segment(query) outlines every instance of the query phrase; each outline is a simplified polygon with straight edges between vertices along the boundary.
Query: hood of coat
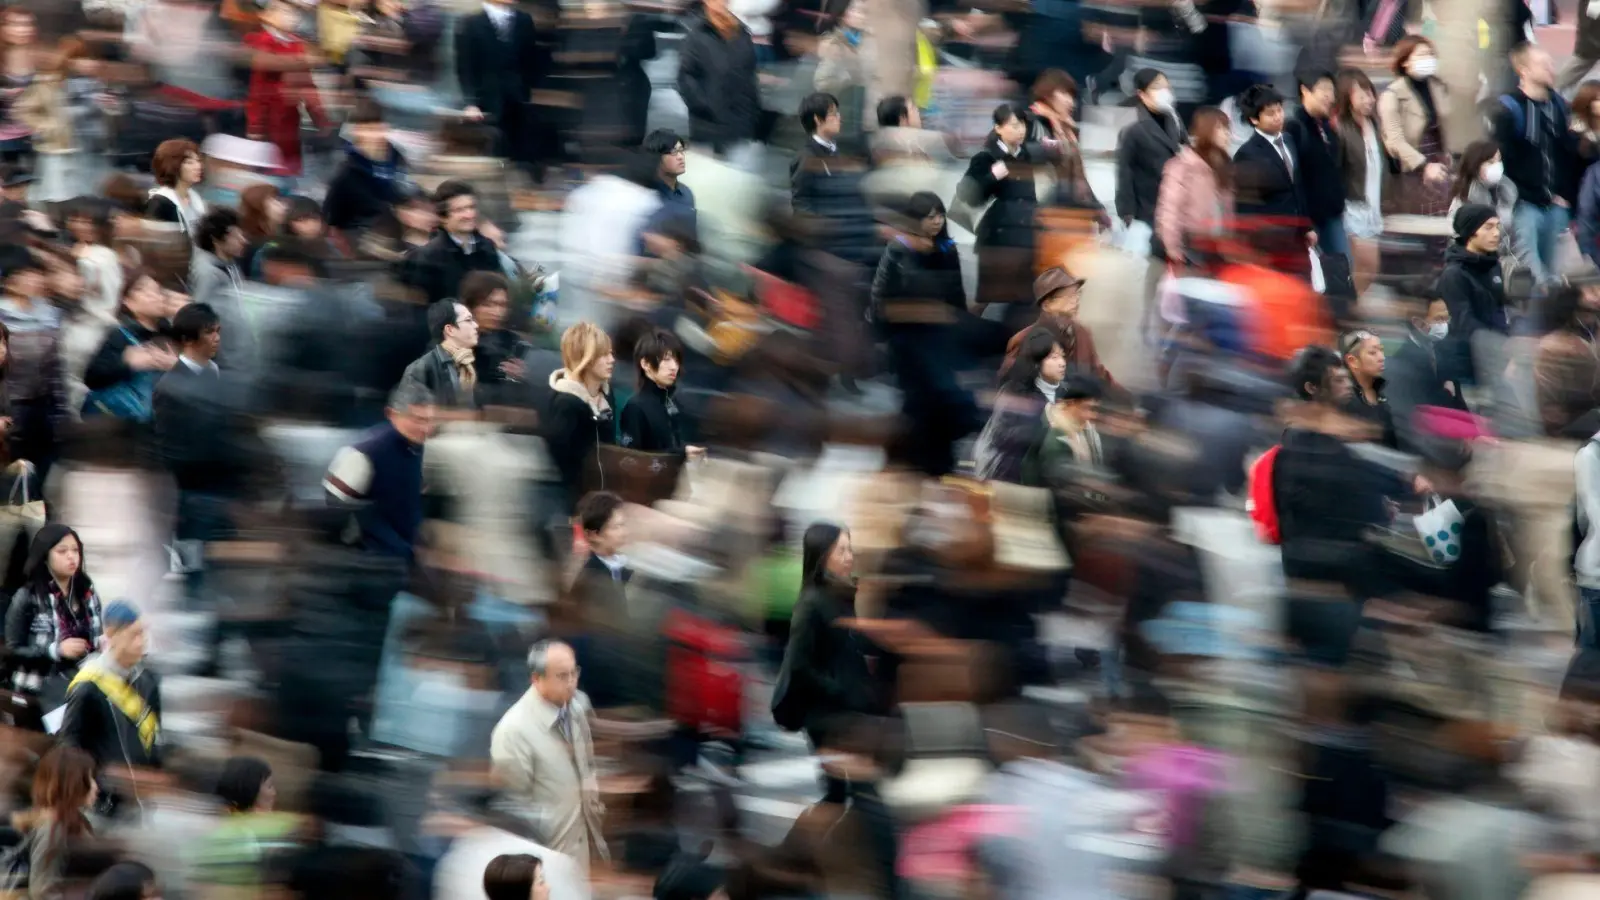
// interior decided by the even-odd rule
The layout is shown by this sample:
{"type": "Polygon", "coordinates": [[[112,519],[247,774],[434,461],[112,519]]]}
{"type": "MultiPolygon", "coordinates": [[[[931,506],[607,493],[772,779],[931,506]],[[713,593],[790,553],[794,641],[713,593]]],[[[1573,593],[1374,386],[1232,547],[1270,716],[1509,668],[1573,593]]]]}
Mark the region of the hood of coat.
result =
{"type": "Polygon", "coordinates": [[[579,381],[569,377],[566,368],[560,368],[550,374],[548,384],[552,391],[573,396],[585,402],[598,417],[610,411],[611,407],[609,399],[604,392],[592,393],[579,381]]]}
{"type": "Polygon", "coordinates": [[[1464,267],[1478,277],[1482,277],[1500,265],[1500,257],[1496,254],[1481,254],[1467,250],[1464,246],[1453,243],[1447,247],[1445,255],[1445,266],[1458,265],[1464,267]]]}

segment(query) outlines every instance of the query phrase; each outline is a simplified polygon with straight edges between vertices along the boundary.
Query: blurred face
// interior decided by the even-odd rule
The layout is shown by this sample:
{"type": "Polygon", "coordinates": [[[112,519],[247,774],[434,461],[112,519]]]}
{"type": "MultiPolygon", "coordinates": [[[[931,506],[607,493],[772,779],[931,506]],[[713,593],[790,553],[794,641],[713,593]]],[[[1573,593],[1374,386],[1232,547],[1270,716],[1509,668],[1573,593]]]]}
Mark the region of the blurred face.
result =
{"type": "Polygon", "coordinates": [[[905,119],[905,127],[921,129],[922,123],[919,109],[913,104],[908,104],[905,119]]]}
{"type": "Polygon", "coordinates": [[[71,535],[67,535],[50,550],[47,562],[51,574],[59,580],[69,580],[78,573],[81,563],[81,550],[78,540],[71,535]]]}
{"type": "Polygon", "coordinates": [[[220,251],[219,255],[226,259],[233,259],[243,255],[248,245],[248,240],[242,228],[235,227],[230,230],[225,238],[217,246],[220,251]]]}
{"type": "Polygon", "coordinates": [[[1429,304],[1426,315],[1418,323],[1419,329],[1424,332],[1441,325],[1448,327],[1451,320],[1447,304],[1442,300],[1434,300],[1429,304]]]}
{"type": "Polygon", "coordinates": [[[448,201],[443,215],[444,227],[453,234],[464,235],[474,232],[478,226],[478,206],[476,197],[468,195],[454,197],[448,201]]]}
{"type": "Polygon", "coordinates": [[[481,331],[493,331],[499,329],[503,324],[508,311],[509,301],[505,290],[496,289],[481,303],[473,314],[481,331]]]}
{"type": "Polygon", "coordinates": [[[407,204],[397,209],[396,215],[403,227],[410,230],[428,233],[438,226],[439,218],[436,211],[432,205],[425,202],[407,204]]]}
{"type": "Polygon", "coordinates": [[[277,797],[277,790],[274,779],[269,775],[261,785],[255,805],[255,810],[261,812],[272,812],[275,808],[277,797]]]}
{"type": "Polygon", "coordinates": [[[1555,86],[1555,71],[1552,59],[1549,53],[1535,46],[1528,53],[1519,70],[1519,75],[1531,83],[1540,87],[1549,88],[1555,86]]]}
{"type": "Polygon", "coordinates": [[[1342,405],[1352,397],[1353,391],[1351,375],[1347,369],[1340,367],[1333,370],[1328,377],[1327,394],[1326,398],[1320,398],[1337,405],[1342,405]]]}
{"type": "Polygon", "coordinates": [[[75,267],[67,266],[53,272],[51,276],[51,289],[54,296],[67,300],[75,301],[81,298],[84,292],[85,281],[79,270],[75,267]]]}
{"type": "Polygon", "coordinates": [[[198,154],[191,153],[186,156],[180,166],[179,175],[179,183],[187,185],[197,184],[203,179],[204,171],[203,163],[198,154]]]}
{"type": "Polygon", "coordinates": [[[828,572],[837,578],[844,580],[853,578],[854,555],[850,532],[842,532],[830,552],[825,562],[825,566],[828,572]]]}
{"type": "Polygon", "coordinates": [[[381,160],[389,156],[389,129],[388,124],[381,122],[363,123],[352,127],[352,142],[363,155],[370,159],[381,160]]]}
{"type": "Polygon", "coordinates": [[[1385,356],[1381,342],[1376,336],[1369,336],[1360,341],[1354,352],[1347,354],[1347,363],[1353,372],[1364,377],[1377,377],[1382,375],[1385,367],[1385,356]]]}
{"type": "Polygon", "coordinates": [[[664,176],[676,178],[684,174],[686,170],[686,150],[681,141],[672,150],[661,157],[661,171],[664,176]]]}
{"type": "Polygon", "coordinates": [[[288,209],[288,203],[280,196],[274,195],[269,198],[264,205],[265,216],[270,229],[275,230],[282,226],[288,209]]]}
{"type": "Polygon", "coordinates": [[[549,900],[550,894],[550,888],[548,883],[545,878],[544,867],[541,865],[536,868],[530,896],[530,900],[549,900]]]}
{"type": "Polygon", "coordinates": [[[1489,167],[1502,164],[1503,160],[1501,154],[1497,152],[1478,169],[1478,179],[1487,183],[1491,180],[1489,177],[1489,167]]]}
{"type": "Polygon", "coordinates": [[[1351,109],[1357,116],[1368,117],[1373,115],[1376,107],[1376,99],[1372,91],[1358,85],[1351,94],[1351,109]]]}
{"type": "Polygon", "coordinates": [[[626,516],[620,509],[614,512],[600,531],[586,532],[586,538],[592,551],[599,556],[616,556],[627,544],[629,536],[626,516]]]}
{"type": "Polygon", "coordinates": [[[92,244],[98,242],[100,238],[99,232],[91,218],[83,216],[71,216],[66,223],[68,232],[75,242],[92,244]]]}
{"type": "Polygon", "coordinates": [[[1058,90],[1051,95],[1049,106],[1060,118],[1071,118],[1075,112],[1076,102],[1070,93],[1058,90]]]}
{"type": "Polygon", "coordinates": [[[118,664],[126,668],[134,666],[144,659],[147,652],[148,639],[145,625],[142,619],[114,631],[107,630],[106,634],[107,652],[118,664]]]}
{"type": "Polygon", "coordinates": [[[1285,118],[1283,104],[1274,104],[1262,110],[1254,126],[1267,136],[1276,136],[1282,132],[1285,118]]]}
{"type": "Polygon", "coordinates": [[[6,279],[7,290],[14,296],[20,297],[35,298],[42,296],[46,285],[46,279],[43,272],[31,269],[25,269],[18,271],[6,279]]]}
{"type": "Polygon", "coordinates": [[[217,325],[203,331],[194,345],[185,348],[185,355],[197,362],[211,361],[219,351],[221,326],[217,325]]]}
{"type": "Polygon", "coordinates": [[[32,14],[13,12],[5,15],[3,29],[3,38],[6,44],[16,46],[32,44],[37,36],[34,19],[32,14]]]}
{"type": "Polygon", "coordinates": [[[1225,120],[1217,123],[1212,135],[1212,146],[1226,150],[1229,146],[1232,140],[1232,134],[1231,123],[1225,120]]]}
{"type": "Polygon", "coordinates": [[[545,670],[543,674],[535,673],[532,680],[533,686],[544,700],[554,706],[563,707],[569,702],[576,690],[580,674],[572,649],[564,644],[555,644],[550,647],[546,656],[545,670]]]}
{"type": "Polygon", "coordinates": [[[477,321],[473,315],[463,304],[455,304],[456,319],[454,325],[446,327],[444,336],[446,340],[458,347],[465,348],[473,348],[477,346],[479,337],[479,327],[477,321]]]}
{"type": "Polygon", "coordinates": [[[1302,91],[1303,105],[1310,114],[1317,117],[1326,117],[1332,112],[1335,99],[1334,81],[1330,78],[1325,78],[1318,81],[1310,91],[1302,91]]]}
{"type": "Polygon", "coordinates": [[[315,239],[321,237],[324,232],[324,225],[320,218],[309,216],[304,216],[289,223],[289,230],[293,235],[305,239],[315,239]]]}
{"type": "Polygon", "coordinates": [[[818,121],[816,132],[817,136],[830,141],[837,137],[842,128],[842,121],[840,112],[837,106],[830,107],[825,117],[818,121]]]}
{"type": "Polygon", "coordinates": [[[1501,224],[1497,217],[1492,217],[1484,223],[1469,242],[1469,249],[1473,249],[1479,253],[1495,253],[1499,251],[1502,237],[1501,224]]]}
{"type": "Polygon", "coordinates": [[[1042,305],[1042,311],[1048,315],[1064,319],[1070,319],[1075,317],[1079,309],[1081,298],[1081,286],[1074,285],[1056,291],[1047,296],[1042,305]]]}
{"type": "Polygon", "coordinates": [[[1026,126],[1019,117],[1013,116],[1005,122],[996,126],[995,130],[1000,140],[1010,147],[1019,147],[1026,136],[1026,126]]]}
{"type": "Polygon", "coordinates": [[[421,445],[427,440],[433,430],[435,409],[431,406],[419,406],[411,407],[405,411],[387,410],[389,420],[396,430],[412,444],[421,445]]]}
{"type": "Polygon", "coordinates": [[[641,366],[647,378],[662,388],[669,388],[675,384],[680,370],[680,363],[675,354],[667,353],[662,358],[659,366],[653,366],[647,361],[642,361],[641,366]]]}
{"type": "Polygon", "coordinates": [[[1600,285],[1584,285],[1580,290],[1579,308],[1589,312],[1600,311],[1600,285]]]}
{"type": "Polygon", "coordinates": [[[924,237],[935,238],[939,236],[945,227],[946,218],[943,211],[936,209],[929,212],[921,221],[921,232],[924,237]]]}
{"type": "Polygon", "coordinates": [[[613,374],[615,361],[614,353],[608,348],[602,356],[596,361],[591,369],[593,376],[602,382],[609,381],[613,374]]]}
{"type": "Polygon", "coordinates": [[[165,303],[164,317],[170,318],[190,302],[191,298],[188,294],[178,290],[162,289],[161,293],[165,303]]]}
{"type": "Polygon", "coordinates": [[[852,2],[846,9],[840,21],[846,29],[859,30],[864,28],[866,20],[862,2],[852,2]]]}
{"type": "Polygon", "coordinates": [[[1047,383],[1058,384],[1064,377],[1066,370],[1066,358],[1063,350],[1059,345],[1055,345],[1041,363],[1040,375],[1047,383]]]}
{"type": "Polygon", "coordinates": [[[298,28],[300,23],[300,12],[288,3],[278,2],[269,6],[262,17],[264,23],[281,33],[287,34],[295,32],[298,28]]]}
{"type": "Polygon", "coordinates": [[[1416,77],[1425,77],[1437,71],[1437,58],[1432,48],[1425,44],[1420,44],[1413,51],[1406,61],[1406,71],[1416,77]]]}

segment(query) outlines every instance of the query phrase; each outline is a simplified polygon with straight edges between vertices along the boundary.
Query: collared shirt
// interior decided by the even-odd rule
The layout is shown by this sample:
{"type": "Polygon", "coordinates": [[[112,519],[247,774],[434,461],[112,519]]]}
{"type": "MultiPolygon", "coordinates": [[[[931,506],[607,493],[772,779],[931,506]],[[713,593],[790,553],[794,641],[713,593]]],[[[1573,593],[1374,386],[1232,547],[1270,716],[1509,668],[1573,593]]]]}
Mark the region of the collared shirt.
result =
{"type": "Polygon", "coordinates": [[[210,374],[215,375],[219,373],[219,369],[217,365],[214,361],[207,361],[203,364],[192,360],[185,356],[180,354],[179,361],[191,371],[197,374],[210,374]]]}
{"type": "Polygon", "coordinates": [[[1020,146],[1015,148],[1008,145],[1003,141],[997,141],[1000,148],[1005,152],[1008,157],[1015,158],[1020,154],[1020,146]]]}
{"type": "Polygon", "coordinates": [[[477,247],[478,237],[476,233],[472,234],[464,241],[458,237],[453,233],[446,231],[446,235],[464,252],[469,254],[475,252],[477,247]]]}
{"type": "Polygon", "coordinates": [[[602,556],[596,553],[596,558],[608,569],[614,581],[621,581],[623,576],[623,572],[626,567],[626,558],[620,554],[611,556],[602,556]]]}
{"type": "Polygon", "coordinates": [[[508,36],[514,20],[513,12],[510,8],[491,3],[484,3],[484,10],[492,24],[503,38],[508,36]]]}
{"type": "Polygon", "coordinates": [[[837,152],[837,146],[835,142],[829,141],[813,133],[812,138],[816,143],[825,148],[830,152],[837,152]]]}
{"type": "Polygon", "coordinates": [[[1291,157],[1287,150],[1282,132],[1276,135],[1270,135],[1257,128],[1256,133],[1262,137],[1271,145],[1281,158],[1292,177],[1296,174],[1291,157]]]}

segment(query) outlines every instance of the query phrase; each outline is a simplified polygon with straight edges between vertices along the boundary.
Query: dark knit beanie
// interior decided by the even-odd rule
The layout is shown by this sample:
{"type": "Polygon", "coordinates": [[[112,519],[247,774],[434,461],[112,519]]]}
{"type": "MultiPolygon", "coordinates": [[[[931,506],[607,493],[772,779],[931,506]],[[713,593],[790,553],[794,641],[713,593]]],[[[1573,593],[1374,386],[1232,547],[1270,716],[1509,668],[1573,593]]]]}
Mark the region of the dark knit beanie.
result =
{"type": "Polygon", "coordinates": [[[1453,219],[1453,226],[1456,242],[1465,245],[1489,219],[1498,217],[1498,213],[1493,207],[1483,204],[1466,204],[1457,210],[1453,219]]]}

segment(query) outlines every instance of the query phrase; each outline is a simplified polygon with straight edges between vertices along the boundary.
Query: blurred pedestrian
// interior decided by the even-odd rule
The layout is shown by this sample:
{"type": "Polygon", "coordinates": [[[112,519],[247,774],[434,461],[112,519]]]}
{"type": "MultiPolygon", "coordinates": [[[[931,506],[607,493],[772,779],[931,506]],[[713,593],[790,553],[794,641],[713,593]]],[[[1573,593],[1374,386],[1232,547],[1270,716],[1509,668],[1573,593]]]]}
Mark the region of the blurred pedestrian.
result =
{"type": "Polygon", "coordinates": [[[1450,152],[1443,127],[1450,114],[1451,102],[1448,88],[1438,76],[1439,62],[1436,48],[1430,40],[1419,35],[1408,35],[1395,45],[1392,67],[1395,77],[1380,97],[1378,108],[1385,148],[1398,162],[1403,178],[1393,205],[1406,213],[1429,216],[1442,215],[1448,207],[1446,195],[1450,168],[1450,152]]]}
{"type": "Polygon", "coordinates": [[[574,508],[578,499],[590,489],[604,487],[604,474],[599,457],[599,447],[617,445],[615,409],[610,387],[615,361],[611,339],[594,324],[578,323],[564,333],[561,340],[562,367],[549,376],[551,399],[543,430],[547,448],[558,472],[568,510],[574,508]]]}
{"type": "Polygon", "coordinates": [[[1345,187],[1345,229],[1350,239],[1353,268],[1352,274],[1358,296],[1363,295],[1377,274],[1379,266],[1378,238],[1383,229],[1382,214],[1386,183],[1392,171],[1397,171],[1397,163],[1385,147],[1377,114],[1377,95],[1370,79],[1361,70],[1349,69],[1339,73],[1336,84],[1335,118],[1340,140],[1340,165],[1345,187]]]}
{"type": "Polygon", "coordinates": [[[448,410],[472,410],[478,407],[477,395],[478,375],[474,354],[479,338],[479,326],[471,311],[460,302],[445,300],[431,305],[428,310],[428,325],[433,344],[429,351],[408,366],[403,376],[404,381],[417,384],[433,396],[438,406],[448,410]]]}
{"type": "Polygon", "coordinates": [[[26,892],[29,900],[58,900],[66,895],[68,866],[72,850],[94,834],[93,824],[87,814],[97,800],[99,792],[96,782],[96,760],[82,750],[69,746],[58,746],[41,758],[33,779],[30,809],[12,818],[14,825],[23,832],[28,874],[26,892]]]}
{"type": "Polygon", "coordinates": [[[197,145],[187,139],[172,139],[161,143],[155,150],[151,158],[151,172],[156,182],[144,211],[146,216],[153,221],[173,223],[192,235],[197,232],[200,221],[207,211],[207,205],[197,188],[204,177],[204,165],[197,145]]]}
{"type": "MultiPolygon", "coordinates": [[[[24,571],[25,583],[11,599],[5,615],[6,649],[14,662],[13,689],[37,696],[47,680],[74,675],[82,661],[99,648],[104,634],[101,601],[84,566],[82,542],[76,532],[62,524],[44,524],[30,543],[24,571]]],[[[56,695],[49,701],[58,705],[64,697],[65,681],[55,686],[56,695]]]]}
{"type": "Polygon", "coordinates": [[[102,614],[104,649],[81,664],[68,687],[66,710],[58,733],[65,744],[87,751],[98,768],[113,765],[131,768],[159,768],[162,761],[161,722],[162,709],[159,674],[143,667],[149,641],[141,611],[131,603],[119,600],[106,605],[102,614]]]}
{"type": "Polygon", "coordinates": [[[759,138],[762,110],[757,81],[757,51],[749,29],[730,11],[727,0],[701,0],[689,9],[685,36],[679,52],[678,90],[689,111],[691,140],[707,147],[720,156],[759,138]]]}
{"type": "Polygon", "coordinates": [[[310,71],[314,62],[310,49],[298,35],[303,20],[299,7],[290,0],[269,0],[261,14],[261,29],[246,36],[242,44],[253,52],[250,86],[246,104],[248,139],[273,143],[281,153],[281,174],[300,176],[303,167],[302,110],[316,128],[328,128],[329,121],[323,109],[320,95],[310,71]]]}

